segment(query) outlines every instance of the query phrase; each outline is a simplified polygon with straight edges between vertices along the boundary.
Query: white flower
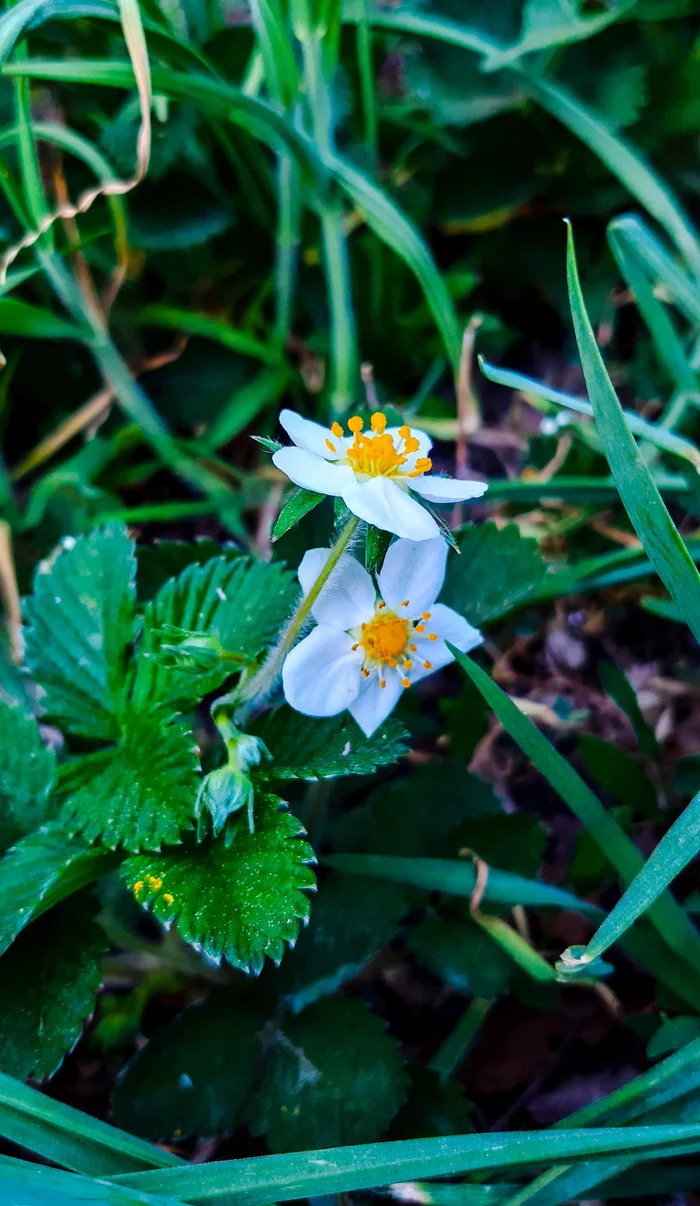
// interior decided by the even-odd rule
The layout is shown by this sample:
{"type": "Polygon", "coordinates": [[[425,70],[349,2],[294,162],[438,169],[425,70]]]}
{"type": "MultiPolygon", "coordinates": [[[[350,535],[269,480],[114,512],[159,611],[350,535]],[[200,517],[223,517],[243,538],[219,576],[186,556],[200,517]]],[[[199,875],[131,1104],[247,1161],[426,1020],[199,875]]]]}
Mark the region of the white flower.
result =
{"type": "Polygon", "coordinates": [[[348,420],[349,437],[338,422],[327,429],[285,408],[280,415],[280,422],[295,444],[274,452],[273,461],[296,485],[315,492],[341,497],[350,511],[364,521],[398,536],[420,541],[437,537],[439,530],[434,519],[409,490],[431,503],[454,503],[481,496],[488,489],[485,482],[456,480],[429,474],[433,464],[427,455],[433,443],[426,434],[407,427],[387,428],[384,414],[376,411],[371,418],[371,431],[363,432],[363,420],[355,416],[348,420]]]}
{"type": "MultiPolygon", "coordinates": [[[[396,540],[388,550],[376,586],[368,572],[351,555],[342,556],[311,610],[318,626],[288,654],[283,667],[284,694],[290,706],[307,715],[325,717],[348,709],[366,735],[370,736],[392,711],[403,690],[454,660],[445,642],[449,641],[464,653],[482,642],[481,634],[454,610],[435,601],[443,585],[447,546],[440,537],[427,541],[396,540]]],[[[299,578],[305,594],[309,592],[330,554],[330,549],[309,549],[299,568],[299,578]]]]}

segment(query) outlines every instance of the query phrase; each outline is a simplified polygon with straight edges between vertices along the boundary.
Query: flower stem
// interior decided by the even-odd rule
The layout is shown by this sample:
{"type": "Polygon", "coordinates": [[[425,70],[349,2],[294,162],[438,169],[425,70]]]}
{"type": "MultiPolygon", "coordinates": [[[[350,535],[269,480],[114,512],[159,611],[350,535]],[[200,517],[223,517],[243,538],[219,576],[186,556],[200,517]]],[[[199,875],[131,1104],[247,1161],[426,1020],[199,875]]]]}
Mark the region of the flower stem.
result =
{"type": "Polygon", "coordinates": [[[285,657],[292,647],[310,614],[312,607],[341,557],[348,547],[360,522],[357,516],[351,515],[343,527],[336,542],[331,549],[330,554],[308,593],[302,598],[279,643],[270,653],[266,661],[250,681],[241,697],[235,719],[237,725],[244,725],[255,709],[257,701],[261,701],[271,690],[281,670],[285,657]]]}

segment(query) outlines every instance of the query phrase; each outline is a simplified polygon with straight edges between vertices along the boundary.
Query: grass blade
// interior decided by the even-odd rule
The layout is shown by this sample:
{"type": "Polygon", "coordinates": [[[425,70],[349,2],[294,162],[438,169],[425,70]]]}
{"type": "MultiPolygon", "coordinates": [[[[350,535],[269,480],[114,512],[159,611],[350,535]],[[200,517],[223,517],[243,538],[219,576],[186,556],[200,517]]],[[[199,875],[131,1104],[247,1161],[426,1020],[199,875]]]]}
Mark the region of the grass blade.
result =
{"type": "Polygon", "coordinates": [[[15,1206],[40,1206],[58,1202],[63,1206],[156,1206],[179,1206],[173,1198],[168,1199],[80,1176],[6,1156],[0,1155],[0,1200],[15,1206]]]}

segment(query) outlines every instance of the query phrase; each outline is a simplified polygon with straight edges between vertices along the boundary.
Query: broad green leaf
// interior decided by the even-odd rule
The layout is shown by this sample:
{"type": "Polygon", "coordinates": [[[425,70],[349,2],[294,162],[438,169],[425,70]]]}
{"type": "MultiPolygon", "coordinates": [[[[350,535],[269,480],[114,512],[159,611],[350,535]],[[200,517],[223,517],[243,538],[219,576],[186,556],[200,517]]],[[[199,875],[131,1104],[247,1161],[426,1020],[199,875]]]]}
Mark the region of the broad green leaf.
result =
{"type": "Polygon", "coordinates": [[[19,936],[0,961],[0,1070],[22,1080],[51,1076],[80,1037],[84,1021],[92,1012],[102,977],[101,956],[107,945],[104,933],[92,920],[93,909],[89,900],[78,897],[64,902],[43,916],[19,936]]]}
{"type": "Polygon", "coordinates": [[[115,1123],[136,1134],[156,1139],[214,1136],[233,1132],[239,1123],[244,1102],[251,1089],[259,1055],[256,1037],[265,1021],[240,1003],[232,993],[216,991],[206,1002],[192,1005],[168,1024],[155,1032],[146,1046],[139,1049],[116,1086],[113,1098],[113,1115],[115,1123]]]}
{"type": "Polygon", "coordinates": [[[175,1200],[139,1192],[82,1176],[7,1156],[0,1155],[0,1199],[15,1206],[47,1206],[51,1203],[58,1203],[62,1206],[180,1206],[175,1200]]]}
{"type": "Polygon", "coordinates": [[[623,671],[611,661],[604,660],[599,663],[597,668],[600,681],[606,693],[627,716],[634,730],[641,752],[650,758],[658,758],[659,746],[652,728],[645,719],[642,713],[634,690],[623,671]]]}
{"type": "Polygon", "coordinates": [[[396,1042],[386,1033],[384,1021],[369,1012],[364,1001],[335,997],[316,1003],[297,1016],[286,1019],[277,1031],[266,1036],[264,1069],[248,1111],[252,1131],[265,1136],[272,1151],[296,1151],[310,1146],[366,1142],[379,1137],[406,1097],[407,1079],[396,1042]]]}
{"type": "Polygon", "coordinates": [[[664,584],[681,609],[696,639],[700,639],[700,575],[672,520],[628,427],[596,342],[585,308],[576,263],[572,230],[568,227],[567,276],[572,315],[584,376],[595,415],[598,431],[624,506],[643,546],[664,584]]]}
{"type": "Polygon", "coordinates": [[[272,533],[272,540],[276,541],[297,524],[301,519],[318,505],[327,496],[305,489],[298,489],[287,501],[276,521],[272,533]]]}
{"type": "Polygon", "coordinates": [[[642,766],[618,746],[592,734],[584,733],[579,735],[579,749],[587,770],[600,787],[622,805],[628,806],[636,816],[655,816],[657,809],[656,791],[642,766]]]}
{"type": "Polygon", "coordinates": [[[201,565],[191,564],[178,577],[167,582],[146,609],[134,696],[136,704],[166,702],[185,711],[224,682],[237,667],[234,661],[224,661],[215,669],[196,674],[162,668],[150,658],[157,647],[157,631],[166,625],[207,634],[217,639],[232,658],[240,656],[242,665],[254,663],[261,652],[276,639],[291,611],[298,587],[291,574],[280,565],[255,562],[243,557],[229,560],[221,556],[201,565]]]}
{"type": "Polygon", "coordinates": [[[370,774],[379,767],[393,764],[408,752],[406,741],[408,734],[400,723],[390,719],[369,738],[365,737],[354,722],[343,715],[327,719],[308,718],[286,706],[274,713],[269,713],[253,727],[255,734],[262,738],[272,756],[272,762],[261,767],[255,777],[272,780],[300,779],[313,780],[356,774],[370,774]]]}
{"type": "Polygon", "coordinates": [[[391,1137],[407,1139],[466,1133],[474,1129],[471,1104],[464,1095],[459,1085],[442,1080],[432,1068],[415,1065],[409,1068],[410,1082],[408,1099],[394,1120],[390,1131],[391,1137]]]}
{"type": "Polygon", "coordinates": [[[508,991],[512,967],[511,960],[486,932],[467,917],[429,914],[408,930],[407,943],[419,961],[435,975],[457,991],[469,995],[492,999],[508,991]]]}
{"type": "Polygon", "coordinates": [[[301,933],[294,950],[284,961],[279,972],[273,973],[275,987],[281,980],[282,991],[295,1013],[321,997],[332,994],[346,981],[355,977],[386,943],[390,942],[398,930],[401,918],[408,910],[411,898],[409,893],[399,885],[370,879],[358,882],[356,877],[333,873],[320,884],[318,896],[314,903],[309,924],[301,933]]]}
{"type": "MultiPolygon", "coordinates": [[[[323,863],[348,874],[377,877],[427,891],[438,891],[457,896],[471,897],[476,886],[476,870],[473,862],[466,859],[453,861],[434,858],[400,858],[387,855],[336,854],[322,856],[323,863]]],[[[555,886],[489,867],[489,873],[483,899],[496,903],[537,907],[556,907],[576,910],[587,915],[600,916],[600,911],[596,907],[555,886]]]]}
{"type": "Polygon", "coordinates": [[[83,336],[79,328],[55,315],[50,311],[13,298],[0,298],[0,336],[8,335],[42,339],[66,339],[81,340],[83,336]]]}
{"type": "MultiPolygon", "coordinates": [[[[643,857],[567,760],[552,746],[531,721],[476,663],[453,648],[455,658],[476,685],[506,730],[583,824],[625,883],[629,883],[644,864],[643,857]]],[[[669,895],[661,898],[649,912],[649,919],[671,948],[683,959],[693,959],[691,953],[700,948],[700,937],[681,907],[669,895]]]]}
{"type": "Polygon", "coordinates": [[[0,1072],[0,1135],[9,1140],[36,1153],[46,1159],[78,1172],[99,1177],[108,1177],[128,1171],[172,1166],[183,1163],[178,1157],[115,1128],[100,1120],[69,1106],[0,1072]]]}
{"type": "Polygon", "coordinates": [[[55,769],[55,756],[52,750],[43,746],[38,723],[18,706],[11,706],[0,700],[0,723],[2,734],[0,749],[0,848],[4,849],[14,838],[35,828],[46,819],[47,800],[53,784],[55,769]]]}
{"type": "Polygon", "coordinates": [[[116,737],[126,697],[126,653],[134,636],[135,562],[133,545],[123,524],[117,521],[77,539],[65,538],[62,549],[53,561],[41,563],[34,579],[34,594],[27,602],[26,663],[45,692],[41,700],[47,714],[71,733],[93,738],[116,737]]]}
{"type": "Polygon", "coordinates": [[[80,833],[89,841],[99,840],[111,849],[121,845],[130,851],[159,849],[163,843],[178,843],[182,833],[192,827],[199,783],[197,749],[190,728],[180,720],[159,713],[133,710],[128,713],[119,744],[106,750],[84,756],[67,765],[61,781],[62,792],[67,795],[61,814],[61,822],[70,833],[80,833]]]}
{"type": "Polygon", "coordinates": [[[700,1124],[679,1125],[604,1127],[575,1130],[492,1132],[487,1134],[355,1145],[282,1155],[213,1162],[209,1165],[131,1174],[115,1178],[115,1182],[155,1193],[176,1194],[183,1200],[203,1202],[235,1193],[238,1206],[252,1206],[272,1200],[285,1201],[331,1193],[346,1193],[424,1177],[449,1176],[478,1171],[498,1171],[517,1167],[593,1157],[597,1159],[622,1153],[653,1159],[667,1154],[692,1153],[700,1150],[700,1124]]]}
{"type": "Polygon", "coordinates": [[[521,36],[517,43],[489,56],[483,65],[484,71],[496,71],[514,63],[523,55],[556,47],[588,38],[615,21],[621,13],[633,5],[636,0],[625,0],[594,16],[582,16],[579,0],[524,0],[521,36]]]}
{"type": "Polygon", "coordinates": [[[112,852],[97,848],[90,848],[84,841],[69,838],[56,824],[50,824],[21,839],[0,861],[0,954],[4,953],[19,933],[34,919],[57,903],[98,879],[116,866],[119,860],[112,852]]]}
{"type": "Polygon", "coordinates": [[[445,583],[439,599],[461,613],[476,627],[501,617],[536,594],[545,576],[546,568],[535,541],[521,536],[515,524],[500,529],[490,522],[477,527],[469,527],[460,534],[458,541],[461,556],[450,556],[445,583]]]}
{"type": "Polygon", "coordinates": [[[247,818],[241,818],[228,829],[227,844],[222,840],[160,855],[132,857],[123,866],[123,876],[140,904],[151,906],[154,916],[165,925],[175,922],[183,939],[215,961],[225,958],[235,967],[258,974],[261,970],[266,956],[279,964],[287,946],[295,943],[301,922],[307,921],[311,907],[305,892],[315,888],[315,877],[309,865],[314,859],[313,850],[299,837],[305,830],[277,797],[258,794],[255,803],[255,832],[249,831],[247,818]]]}
{"type": "Polygon", "coordinates": [[[665,1019],[650,1041],[647,1046],[647,1055],[649,1059],[656,1059],[669,1053],[680,1049],[700,1038],[700,1018],[689,1016],[682,1016],[669,1019],[665,1019]]]}

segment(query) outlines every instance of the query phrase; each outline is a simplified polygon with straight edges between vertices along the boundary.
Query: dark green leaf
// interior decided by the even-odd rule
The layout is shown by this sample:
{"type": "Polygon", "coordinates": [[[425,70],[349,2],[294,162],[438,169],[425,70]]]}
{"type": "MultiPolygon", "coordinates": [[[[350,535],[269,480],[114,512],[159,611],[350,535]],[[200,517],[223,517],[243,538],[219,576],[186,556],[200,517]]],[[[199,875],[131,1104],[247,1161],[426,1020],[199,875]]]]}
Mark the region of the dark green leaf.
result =
{"type": "Polygon", "coordinates": [[[379,767],[393,764],[408,752],[407,732],[399,722],[390,719],[369,738],[365,737],[354,722],[343,715],[326,719],[309,718],[285,707],[274,713],[268,713],[255,727],[255,733],[262,738],[272,756],[272,765],[261,767],[258,775],[269,780],[302,779],[311,780],[356,774],[370,774],[379,767]]]}
{"type": "Polygon", "coordinates": [[[52,787],[55,771],[55,757],[53,751],[44,747],[37,722],[18,706],[10,706],[0,700],[0,723],[2,734],[0,749],[0,849],[4,849],[9,842],[21,834],[31,831],[46,819],[47,800],[52,787]],[[2,840],[4,833],[8,839],[7,843],[2,840]]]}
{"type": "Polygon", "coordinates": [[[636,695],[629,681],[621,669],[611,661],[603,660],[598,665],[598,675],[605,691],[628,717],[636,735],[641,752],[652,759],[658,757],[659,747],[653,731],[641,712],[636,695]]]}
{"type": "Polygon", "coordinates": [[[248,1111],[253,1132],[265,1135],[272,1151],[293,1151],[313,1146],[370,1141],[379,1137],[405,1098],[407,1079],[396,1043],[386,1034],[384,1021],[369,1012],[363,1001],[332,998],[312,1005],[301,1014],[287,1020],[282,1028],[266,1037],[264,1072],[248,1111]]]}
{"type": "Polygon", "coordinates": [[[392,539],[392,534],[377,528],[371,524],[367,526],[365,546],[365,564],[368,572],[380,572],[385,556],[392,539]]]}
{"type": "Polygon", "coordinates": [[[457,1084],[442,1081],[437,1074],[429,1068],[415,1066],[410,1068],[410,1085],[408,1099],[394,1120],[390,1130],[391,1137],[406,1139],[469,1133],[473,1128],[472,1107],[457,1084]]]}
{"type": "Polygon", "coordinates": [[[120,742],[106,751],[86,755],[67,766],[61,782],[62,791],[69,794],[62,809],[61,820],[70,833],[82,833],[90,842],[98,839],[111,848],[121,845],[131,851],[159,849],[162,843],[177,843],[182,832],[192,826],[199,779],[196,747],[190,728],[179,720],[162,716],[156,712],[130,711],[120,742]]]}
{"type": "Polygon", "coordinates": [[[67,538],[54,561],[41,564],[35,577],[33,597],[26,602],[26,614],[28,619],[26,661],[45,693],[41,700],[47,713],[70,732],[94,738],[116,737],[125,701],[126,687],[126,651],[134,635],[135,577],[136,563],[132,543],[122,522],[115,522],[76,539],[67,538]]]}
{"type": "Polygon", "coordinates": [[[280,963],[286,945],[296,942],[300,921],[307,921],[311,907],[305,891],[314,889],[315,879],[309,864],[315,858],[309,845],[299,838],[304,829],[275,796],[258,795],[255,802],[255,831],[251,834],[245,817],[230,825],[226,842],[220,840],[188,850],[131,858],[124,864],[123,875],[141,905],[150,905],[156,918],[166,925],[176,922],[183,939],[216,961],[224,957],[235,967],[259,974],[266,956],[280,963]]]}
{"type": "Polygon", "coordinates": [[[292,528],[307,514],[323,501],[326,495],[303,489],[298,489],[288,500],[276,521],[272,533],[272,540],[276,541],[292,528]]]}
{"type": "Polygon", "coordinates": [[[603,790],[610,794],[618,803],[630,807],[637,816],[655,816],[657,809],[656,792],[644,770],[635,760],[618,747],[591,734],[580,734],[579,746],[586,768],[603,790]]]}
{"type": "Polygon", "coordinates": [[[440,600],[461,613],[476,627],[500,617],[525,602],[531,595],[535,595],[545,576],[546,568],[535,541],[521,536],[515,524],[500,529],[492,522],[476,527],[469,527],[459,537],[460,557],[450,557],[446,579],[440,600]]]}
{"type": "Polygon", "coordinates": [[[163,1139],[211,1136],[232,1132],[239,1123],[243,1104],[250,1089],[259,1055],[256,1037],[263,1025],[262,1019],[239,1003],[234,995],[224,992],[213,993],[206,1002],[193,1005],[152,1036],[147,1045],[139,1050],[116,1087],[113,1100],[114,1119],[117,1124],[140,1136],[163,1139]]]}
{"type": "Polygon", "coordinates": [[[467,917],[428,915],[408,931],[407,940],[409,946],[421,963],[451,987],[462,993],[491,999],[508,991],[512,963],[506,954],[489,936],[486,932],[467,917]]]}
{"type": "Polygon", "coordinates": [[[47,1206],[51,1203],[58,1203],[62,1206],[180,1206],[173,1199],[152,1195],[113,1185],[104,1180],[94,1180],[71,1173],[3,1155],[0,1159],[0,1198],[13,1206],[47,1206]]]}
{"type": "Polygon", "coordinates": [[[104,933],[92,920],[93,909],[89,900],[80,897],[64,902],[42,917],[20,935],[0,961],[0,1070],[23,1080],[51,1076],[80,1037],[84,1021],[93,1011],[96,994],[102,979],[101,956],[107,946],[104,933]]]}
{"type": "Polygon", "coordinates": [[[655,1059],[680,1049],[700,1038],[700,1017],[682,1016],[671,1019],[665,1019],[650,1041],[647,1047],[647,1054],[650,1059],[655,1059]]]}

